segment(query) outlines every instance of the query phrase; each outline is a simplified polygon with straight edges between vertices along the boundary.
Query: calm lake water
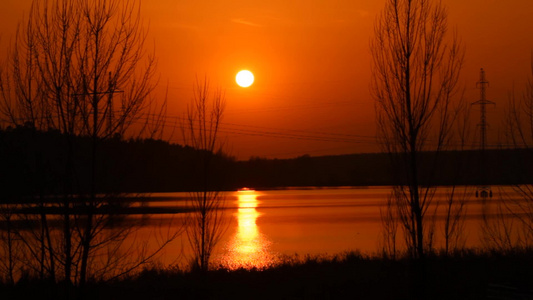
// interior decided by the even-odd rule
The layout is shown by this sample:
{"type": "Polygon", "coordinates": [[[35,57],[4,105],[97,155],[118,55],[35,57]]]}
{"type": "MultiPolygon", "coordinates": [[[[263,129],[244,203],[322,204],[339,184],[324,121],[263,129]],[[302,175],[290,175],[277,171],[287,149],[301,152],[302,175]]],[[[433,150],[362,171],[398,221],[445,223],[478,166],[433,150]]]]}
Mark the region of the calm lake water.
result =
{"type": "MultiPolygon", "coordinates": [[[[224,193],[226,208],[224,212],[227,228],[218,245],[213,256],[213,263],[231,268],[246,267],[264,267],[276,263],[279,257],[295,255],[332,255],[355,250],[368,254],[377,253],[381,248],[383,237],[382,232],[381,213],[386,207],[386,200],[390,195],[391,187],[365,187],[363,188],[322,188],[257,191],[250,190],[224,193]]],[[[465,219],[462,237],[467,247],[483,247],[482,230],[483,220],[494,219],[499,210],[500,204],[517,198],[511,187],[492,187],[494,196],[484,201],[475,197],[476,187],[456,189],[456,196],[465,201],[465,219]]],[[[151,245],[156,245],[158,241],[164,240],[165,234],[183,226],[183,213],[171,215],[151,215],[140,232],[142,239],[152,239],[151,245]]],[[[437,247],[443,244],[443,221],[446,210],[445,201],[449,195],[450,188],[438,188],[430,211],[436,211],[435,226],[435,243],[437,247]]],[[[185,233],[166,248],[160,258],[162,264],[169,264],[186,261],[191,254],[185,233]]],[[[188,193],[155,194],[142,206],[168,208],[185,206],[188,193]]],[[[506,218],[513,218],[511,212],[505,212],[506,218]]]]}

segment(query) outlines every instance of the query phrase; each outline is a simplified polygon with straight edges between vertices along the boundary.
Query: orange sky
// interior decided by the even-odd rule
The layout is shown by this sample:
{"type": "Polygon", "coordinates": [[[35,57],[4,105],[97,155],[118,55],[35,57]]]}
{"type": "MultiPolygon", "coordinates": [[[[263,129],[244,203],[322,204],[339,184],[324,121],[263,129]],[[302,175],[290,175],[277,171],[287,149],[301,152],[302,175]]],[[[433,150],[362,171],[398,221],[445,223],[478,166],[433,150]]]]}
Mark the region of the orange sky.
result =
{"type": "MultiPolygon", "coordinates": [[[[375,151],[374,105],[369,93],[370,67],[369,39],[372,35],[375,16],[383,8],[384,0],[294,1],[225,1],[221,0],[199,1],[154,0],[142,2],[142,13],[149,26],[149,45],[154,45],[160,76],[160,87],[157,93],[162,97],[167,81],[169,85],[169,116],[183,116],[185,104],[191,100],[192,86],[196,76],[207,76],[213,85],[219,86],[226,91],[227,108],[222,129],[231,154],[243,160],[253,156],[285,158],[306,154],[319,155],[375,151]],[[241,69],[250,69],[257,79],[251,87],[244,89],[235,85],[234,76],[241,69]]],[[[465,86],[467,99],[472,102],[479,99],[476,83],[481,66],[486,70],[490,86],[487,92],[488,99],[498,103],[494,108],[489,108],[490,136],[495,136],[501,128],[498,117],[508,99],[508,92],[514,88],[518,91],[522,90],[530,71],[531,52],[533,48],[533,0],[498,1],[494,0],[442,0],[448,6],[450,29],[456,28],[466,47],[466,58],[461,81],[465,86]]],[[[3,0],[0,4],[0,45],[4,50],[12,38],[17,23],[28,10],[30,0],[3,0]]],[[[171,141],[180,142],[181,138],[178,132],[171,141]]]]}

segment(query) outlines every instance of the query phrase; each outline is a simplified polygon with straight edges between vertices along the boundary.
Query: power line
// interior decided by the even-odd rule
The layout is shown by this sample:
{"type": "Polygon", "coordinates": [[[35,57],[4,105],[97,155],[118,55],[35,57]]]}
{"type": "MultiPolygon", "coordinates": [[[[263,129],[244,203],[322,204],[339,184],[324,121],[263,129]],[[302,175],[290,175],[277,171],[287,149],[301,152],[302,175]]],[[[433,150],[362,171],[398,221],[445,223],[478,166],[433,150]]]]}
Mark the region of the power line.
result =
{"type": "MultiPolygon", "coordinates": [[[[254,136],[303,140],[308,140],[330,142],[357,143],[376,143],[375,137],[371,136],[365,136],[349,134],[344,134],[308,131],[302,130],[273,128],[267,127],[246,125],[231,123],[220,123],[219,132],[223,133],[254,136]]],[[[183,117],[175,116],[168,116],[162,118],[177,120],[172,124],[168,124],[165,120],[165,126],[172,126],[175,128],[186,129],[181,122],[187,120],[183,117]]],[[[149,117],[146,117],[144,122],[150,122],[149,117]]],[[[150,123],[150,125],[157,125],[154,123],[150,123]]]]}
{"type": "MultiPolygon", "coordinates": [[[[329,132],[313,131],[307,130],[289,129],[269,127],[262,126],[248,125],[232,123],[221,122],[220,125],[223,126],[232,126],[245,127],[250,128],[263,129],[271,131],[291,132],[311,134],[325,135],[333,137],[334,136],[342,137],[370,139],[375,139],[375,136],[361,135],[350,134],[338,133],[329,132]]],[[[187,118],[178,116],[166,116],[163,118],[169,119],[173,119],[181,121],[187,121],[187,118]]],[[[147,114],[151,116],[158,117],[157,115],[153,114],[147,114]]]]}

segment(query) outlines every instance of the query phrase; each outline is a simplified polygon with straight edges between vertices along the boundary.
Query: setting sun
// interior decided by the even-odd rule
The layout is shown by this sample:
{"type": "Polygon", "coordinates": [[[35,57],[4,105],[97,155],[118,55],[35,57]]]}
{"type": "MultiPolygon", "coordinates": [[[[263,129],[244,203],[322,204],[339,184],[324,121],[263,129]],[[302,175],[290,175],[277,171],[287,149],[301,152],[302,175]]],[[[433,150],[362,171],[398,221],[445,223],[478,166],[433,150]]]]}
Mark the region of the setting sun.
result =
{"type": "Polygon", "coordinates": [[[239,72],[238,72],[236,76],[236,82],[239,86],[244,87],[248,87],[252,85],[254,81],[254,77],[253,73],[247,70],[243,70],[239,72]]]}

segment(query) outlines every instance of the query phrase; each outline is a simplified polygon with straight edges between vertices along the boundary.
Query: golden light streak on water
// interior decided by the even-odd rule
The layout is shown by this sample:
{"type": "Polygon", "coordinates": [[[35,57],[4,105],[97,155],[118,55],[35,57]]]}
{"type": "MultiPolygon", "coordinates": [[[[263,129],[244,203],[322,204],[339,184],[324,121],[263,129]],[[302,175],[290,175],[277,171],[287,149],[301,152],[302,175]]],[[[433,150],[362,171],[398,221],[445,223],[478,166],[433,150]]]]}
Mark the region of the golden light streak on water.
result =
{"type": "Polygon", "coordinates": [[[258,202],[257,197],[259,194],[252,190],[241,190],[236,193],[238,210],[234,215],[237,219],[238,225],[235,233],[228,243],[224,254],[221,261],[221,265],[230,269],[236,269],[243,268],[248,269],[253,268],[257,268],[261,269],[270,266],[275,263],[275,256],[269,250],[271,242],[261,234],[257,224],[257,219],[262,215],[257,210],[258,202]]]}

